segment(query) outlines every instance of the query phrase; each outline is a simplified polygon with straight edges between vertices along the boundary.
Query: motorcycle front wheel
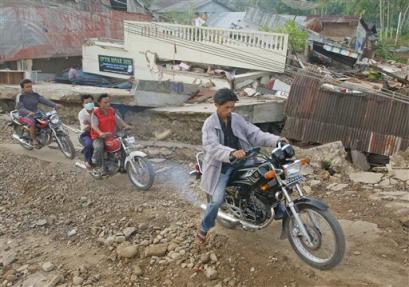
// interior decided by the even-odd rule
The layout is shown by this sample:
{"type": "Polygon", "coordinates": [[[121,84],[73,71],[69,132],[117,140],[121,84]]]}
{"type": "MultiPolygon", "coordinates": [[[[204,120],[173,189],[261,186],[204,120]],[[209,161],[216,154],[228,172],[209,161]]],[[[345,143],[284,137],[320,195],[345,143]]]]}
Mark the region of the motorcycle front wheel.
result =
{"type": "Polygon", "coordinates": [[[142,191],[146,191],[150,189],[153,184],[154,180],[155,174],[152,164],[146,159],[141,157],[134,157],[131,161],[133,162],[127,162],[126,169],[129,179],[136,189],[142,191]]]}
{"type": "Polygon", "coordinates": [[[285,226],[290,244],[300,258],[312,267],[322,270],[327,270],[333,268],[341,262],[345,253],[345,237],[342,229],[336,218],[327,210],[322,210],[309,206],[306,206],[299,208],[299,215],[311,240],[311,243],[304,237],[296,221],[292,215],[287,221],[285,226]]]}
{"type": "Polygon", "coordinates": [[[67,159],[74,159],[75,155],[75,149],[70,139],[67,135],[58,135],[57,143],[61,151],[67,159]]]}

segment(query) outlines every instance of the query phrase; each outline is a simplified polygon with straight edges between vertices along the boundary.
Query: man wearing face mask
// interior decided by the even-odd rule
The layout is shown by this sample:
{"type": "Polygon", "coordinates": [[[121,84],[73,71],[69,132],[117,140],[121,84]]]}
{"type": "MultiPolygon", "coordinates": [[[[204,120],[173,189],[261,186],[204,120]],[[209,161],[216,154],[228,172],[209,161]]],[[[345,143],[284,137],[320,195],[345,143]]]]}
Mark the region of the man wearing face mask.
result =
{"type": "Polygon", "coordinates": [[[80,141],[84,147],[83,154],[84,152],[85,164],[89,170],[92,168],[92,158],[94,149],[93,146],[93,141],[91,137],[91,115],[94,108],[94,98],[90,95],[82,95],[81,98],[83,109],[79,112],[78,117],[80,124],[81,133],[80,137],[80,141]]]}

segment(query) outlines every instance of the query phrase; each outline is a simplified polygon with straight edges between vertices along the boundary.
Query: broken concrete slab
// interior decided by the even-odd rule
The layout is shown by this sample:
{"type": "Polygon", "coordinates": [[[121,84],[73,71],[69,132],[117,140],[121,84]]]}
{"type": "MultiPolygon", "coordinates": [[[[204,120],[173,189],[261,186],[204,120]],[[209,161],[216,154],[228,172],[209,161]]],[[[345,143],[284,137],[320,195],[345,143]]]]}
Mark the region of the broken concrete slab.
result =
{"type": "Polygon", "coordinates": [[[409,179],[409,169],[394,169],[393,172],[393,177],[399,180],[404,181],[408,181],[409,179]]]}
{"type": "Polygon", "coordinates": [[[349,175],[350,179],[354,182],[356,183],[375,184],[380,182],[383,176],[382,174],[369,172],[356,172],[358,173],[353,173],[349,175]]]}
{"type": "MultiPolygon", "coordinates": [[[[134,106],[136,105],[135,98],[129,91],[121,89],[106,88],[89,86],[78,86],[65,84],[49,83],[38,83],[34,85],[34,91],[50,100],[64,102],[80,104],[80,96],[84,94],[90,94],[96,96],[105,93],[110,95],[114,103],[119,103],[134,106]]],[[[17,85],[0,85],[0,99],[10,100],[14,100],[20,91],[20,87],[17,85]]]]}
{"type": "Polygon", "coordinates": [[[334,191],[340,191],[346,188],[347,186],[348,188],[348,184],[342,184],[332,183],[334,184],[329,184],[331,185],[327,186],[327,189],[334,191]]]}

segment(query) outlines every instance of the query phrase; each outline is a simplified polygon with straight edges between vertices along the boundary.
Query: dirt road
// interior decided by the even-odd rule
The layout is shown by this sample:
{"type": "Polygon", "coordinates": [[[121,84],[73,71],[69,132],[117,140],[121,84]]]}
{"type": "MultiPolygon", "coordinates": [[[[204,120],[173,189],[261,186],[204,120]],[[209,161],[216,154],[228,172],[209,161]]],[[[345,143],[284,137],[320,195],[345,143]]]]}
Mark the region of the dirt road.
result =
{"type": "MultiPolygon", "coordinates": [[[[276,222],[261,232],[247,232],[240,230],[226,230],[219,226],[213,231],[208,245],[203,249],[198,249],[193,242],[194,232],[202,212],[195,206],[201,197],[195,182],[186,175],[189,163],[162,158],[154,165],[157,170],[164,166],[173,167],[158,174],[156,183],[148,193],[135,192],[124,174],[99,181],[93,180],[88,174],[75,167],[73,161],[65,160],[59,150],[47,149],[29,152],[1,137],[0,142],[0,268],[0,286],[210,286],[408,286],[408,231],[399,220],[404,214],[397,215],[394,209],[384,206],[391,203],[399,203],[404,207],[409,205],[403,197],[384,200],[375,196],[378,192],[353,184],[347,177],[338,180],[346,184],[344,189],[334,192],[326,188],[329,182],[316,187],[311,194],[326,201],[340,220],[347,238],[347,254],[341,265],[331,271],[319,271],[311,268],[298,259],[287,240],[279,240],[280,224],[276,222]]],[[[399,190],[408,193],[407,185],[399,190]]],[[[3,126],[2,131],[10,132],[3,126]]]]}

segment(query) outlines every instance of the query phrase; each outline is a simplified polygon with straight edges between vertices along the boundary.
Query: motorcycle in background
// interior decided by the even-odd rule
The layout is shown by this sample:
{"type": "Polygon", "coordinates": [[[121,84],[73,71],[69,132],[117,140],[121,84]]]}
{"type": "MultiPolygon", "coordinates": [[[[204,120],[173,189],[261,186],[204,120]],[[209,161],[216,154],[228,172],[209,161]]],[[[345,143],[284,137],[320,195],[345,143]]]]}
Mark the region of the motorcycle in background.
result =
{"type": "MultiPolygon", "coordinates": [[[[50,144],[56,142],[61,152],[69,159],[73,159],[75,156],[75,149],[69,137],[68,133],[65,129],[61,120],[56,110],[44,113],[45,112],[38,112],[33,117],[35,124],[37,136],[37,141],[40,147],[41,148],[50,144]]],[[[10,112],[11,124],[13,126],[14,130],[12,137],[20,143],[22,147],[28,150],[32,150],[33,146],[31,143],[31,138],[28,126],[20,121],[20,117],[17,110],[10,112]]]]}

